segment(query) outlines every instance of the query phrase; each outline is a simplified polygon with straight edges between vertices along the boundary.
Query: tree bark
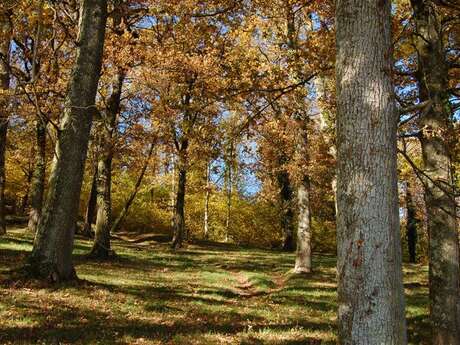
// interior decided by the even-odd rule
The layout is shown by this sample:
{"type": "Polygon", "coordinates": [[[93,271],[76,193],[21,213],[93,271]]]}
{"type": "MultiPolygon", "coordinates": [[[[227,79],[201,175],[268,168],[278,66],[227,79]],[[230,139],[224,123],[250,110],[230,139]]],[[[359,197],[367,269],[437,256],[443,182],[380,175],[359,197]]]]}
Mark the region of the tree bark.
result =
{"type": "Polygon", "coordinates": [[[425,200],[428,218],[429,247],[430,259],[429,275],[430,287],[430,306],[433,335],[432,345],[446,344],[460,344],[460,333],[457,301],[459,297],[459,249],[454,192],[452,161],[449,150],[449,143],[446,137],[452,125],[452,112],[450,106],[448,91],[448,69],[443,42],[441,22],[435,6],[431,1],[421,0],[411,0],[416,26],[415,45],[418,53],[419,73],[419,89],[421,101],[431,100],[432,104],[428,112],[420,119],[422,156],[425,176],[425,200]]]}
{"type": "Polygon", "coordinates": [[[28,226],[28,230],[35,233],[42,211],[45,186],[46,162],[46,123],[41,118],[37,117],[36,130],[36,145],[37,149],[35,159],[34,170],[32,176],[30,191],[30,205],[28,226]]]}
{"type": "Polygon", "coordinates": [[[229,242],[229,236],[231,224],[232,197],[233,191],[233,176],[232,172],[233,160],[233,142],[230,142],[229,146],[229,150],[226,162],[226,169],[225,173],[226,181],[225,188],[226,186],[226,193],[227,209],[225,225],[225,242],[229,242]]]}
{"type": "Polygon", "coordinates": [[[338,157],[337,196],[338,283],[338,327],[339,343],[345,345],[372,345],[376,344],[399,345],[407,343],[403,288],[397,183],[396,148],[397,118],[391,76],[392,61],[391,16],[391,2],[387,0],[376,1],[338,0],[336,4],[336,40],[337,44],[336,69],[337,91],[337,135],[338,157]]]}
{"type": "MultiPolygon", "coordinates": [[[[310,273],[312,268],[311,253],[311,221],[310,198],[310,180],[308,174],[305,172],[297,188],[298,215],[296,260],[295,263],[294,272],[298,274],[305,273],[310,273]]],[[[301,156],[308,162],[308,136],[306,119],[298,119],[298,138],[297,149],[301,156]]]]}
{"type": "Polygon", "coordinates": [[[72,260],[73,243],[85,160],[87,152],[89,137],[93,114],[95,110],[95,99],[101,68],[107,13],[107,0],[82,0],[81,9],[76,59],[70,82],[61,122],[59,126],[54,158],[46,201],[38,226],[33,248],[30,258],[28,268],[30,273],[42,279],[50,279],[54,281],[61,281],[75,278],[75,272],[72,260]]]}
{"type": "Polygon", "coordinates": [[[187,167],[188,163],[187,160],[188,140],[184,137],[181,142],[178,157],[178,178],[176,199],[175,208],[174,227],[174,231],[172,243],[172,248],[177,249],[182,247],[185,233],[185,214],[184,210],[185,206],[186,182],[187,176],[187,167]]]}
{"type": "Polygon", "coordinates": [[[112,92],[107,103],[108,105],[106,115],[102,120],[101,155],[98,165],[97,194],[97,216],[96,223],[94,244],[90,255],[104,260],[111,255],[110,233],[112,222],[111,185],[113,150],[113,137],[118,115],[120,111],[121,95],[125,72],[120,68],[112,87],[112,92]]]}
{"type": "MultiPolygon", "coordinates": [[[[284,238],[283,237],[283,242],[282,249],[286,251],[294,251],[295,247],[294,242],[294,213],[292,209],[293,196],[293,192],[290,179],[289,174],[286,170],[283,169],[277,173],[277,180],[280,190],[279,194],[281,215],[280,223],[284,238]]],[[[282,161],[283,159],[279,160],[282,161]]]]}
{"type": "Polygon", "coordinates": [[[83,235],[88,237],[92,237],[92,225],[95,221],[96,214],[97,198],[97,190],[98,168],[98,161],[94,166],[94,168],[89,198],[85,214],[85,220],[84,225],[82,231],[83,235]]]}
{"type": "Polygon", "coordinates": [[[9,11],[4,13],[0,13],[0,37],[4,37],[0,44],[0,93],[4,93],[0,100],[0,235],[5,234],[6,232],[5,209],[5,185],[6,181],[5,166],[5,160],[8,125],[8,97],[5,95],[9,88],[10,80],[9,65],[8,67],[10,52],[10,43],[12,32],[12,30],[9,11]]]}
{"type": "Polygon", "coordinates": [[[417,261],[416,248],[418,235],[417,237],[417,227],[418,221],[416,216],[416,212],[409,183],[406,183],[406,203],[407,217],[406,232],[408,248],[409,258],[409,263],[416,263],[417,261]]]}

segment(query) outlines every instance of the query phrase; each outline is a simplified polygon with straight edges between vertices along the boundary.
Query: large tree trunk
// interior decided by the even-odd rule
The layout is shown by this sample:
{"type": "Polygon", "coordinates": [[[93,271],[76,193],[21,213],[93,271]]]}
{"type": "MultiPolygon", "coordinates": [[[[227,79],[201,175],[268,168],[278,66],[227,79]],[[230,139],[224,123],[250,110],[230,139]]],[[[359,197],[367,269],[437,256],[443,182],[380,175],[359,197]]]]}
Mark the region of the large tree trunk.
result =
{"type": "Polygon", "coordinates": [[[336,6],[337,63],[336,68],[338,102],[337,125],[338,163],[337,190],[338,280],[338,309],[339,343],[346,345],[367,345],[374,344],[399,345],[407,343],[405,322],[398,203],[396,159],[396,142],[397,120],[391,76],[392,56],[390,1],[338,0],[336,6]]]}
{"type": "Polygon", "coordinates": [[[5,234],[6,232],[5,209],[5,195],[4,195],[6,179],[5,168],[5,159],[8,124],[8,97],[4,96],[9,88],[10,81],[9,64],[10,43],[12,32],[11,22],[9,17],[11,13],[7,12],[5,13],[0,13],[0,37],[3,39],[0,42],[0,93],[4,93],[0,100],[0,235],[5,234]]]}
{"type": "Polygon", "coordinates": [[[98,182],[97,184],[98,174],[98,163],[97,161],[95,165],[94,163],[93,173],[90,192],[88,202],[85,213],[85,218],[84,225],[82,230],[82,234],[88,237],[92,237],[92,225],[95,221],[96,216],[97,196],[97,188],[98,182]]]}
{"type": "Polygon", "coordinates": [[[59,281],[75,278],[75,273],[72,261],[72,255],[75,227],[78,214],[78,207],[85,161],[87,152],[89,136],[93,114],[95,110],[95,100],[101,67],[107,12],[107,0],[82,0],[81,7],[79,41],[77,45],[77,55],[71,79],[56,143],[55,153],[46,201],[38,226],[33,248],[29,261],[29,269],[32,274],[41,278],[59,281]]]}
{"type": "Polygon", "coordinates": [[[181,143],[178,158],[178,178],[176,199],[175,208],[174,227],[174,231],[172,243],[172,248],[175,249],[181,248],[183,243],[185,232],[185,214],[184,210],[185,206],[186,182],[187,174],[187,166],[188,164],[187,159],[188,141],[184,138],[181,143]]]}
{"type": "Polygon", "coordinates": [[[36,145],[37,149],[35,159],[35,163],[30,190],[30,205],[28,226],[28,230],[35,233],[41,214],[42,210],[45,186],[46,162],[46,124],[43,119],[38,117],[36,125],[36,145]]]}
{"type": "Polygon", "coordinates": [[[429,273],[430,281],[431,318],[433,330],[432,345],[449,344],[460,344],[460,336],[457,301],[459,297],[459,252],[453,179],[452,164],[447,136],[452,124],[452,116],[448,93],[448,70],[443,43],[441,23],[435,6],[431,1],[421,0],[411,0],[416,26],[415,44],[417,50],[420,75],[419,82],[420,95],[421,101],[430,100],[432,104],[430,109],[420,120],[420,127],[422,131],[421,142],[425,177],[425,200],[428,218],[430,265],[429,273]]]}
{"type": "MultiPolygon", "coordinates": [[[[302,178],[297,187],[298,216],[297,235],[297,241],[296,258],[294,270],[295,273],[307,273],[311,272],[312,265],[311,256],[311,222],[310,199],[310,180],[308,174],[305,173],[302,178]]],[[[297,149],[304,161],[308,163],[308,136],[306,119],[298,119],[298,138],[297,149]]]]}
{"type": "Polygon", "coordinates": [[[112,220],[111,189],[112,162],[113,156],[113,135],[120,109],[121,95],[125,73],[121,68],[116,76],[116,80],[112,87],[112,93],[108,101],[108,105],[106,115],[102,120],[101,155],[98,165],[97,194],[97,216],[96,223],[94,244],[91,252],[91,256],[103,259],[108,258],[111,252],[110,247],[110,233],[112,220]]]}
{"type": "Polygon", "coordinates": [[[410,263],[416,263],[417,259],[416,253],[417,237],[417,225],[418,221],[416,216],[416,212],[409,183],[407,183],[406,188],[406,208],[407,212],[406,229],[407,242],[408,246],[409,260],[410,263]]]}

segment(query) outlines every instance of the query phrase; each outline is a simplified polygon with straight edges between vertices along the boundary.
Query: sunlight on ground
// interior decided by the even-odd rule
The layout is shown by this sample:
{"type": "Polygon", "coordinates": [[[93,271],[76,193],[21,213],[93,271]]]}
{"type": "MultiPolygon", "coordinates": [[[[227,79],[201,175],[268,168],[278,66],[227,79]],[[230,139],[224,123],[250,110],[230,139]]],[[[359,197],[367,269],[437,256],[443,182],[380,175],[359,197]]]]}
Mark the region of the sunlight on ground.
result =
{"type": "MultiPolygon", "coordinates": [[[[336,310],[335,259],[327,256],[314,259],[315,273],[307,277],[292,276],[290,272],[294,255],[256,249],[239,249],[231,246],[193,245],[177,253],[170,251],[167,245],[153,242],[148,246],[139,246],[120,241],[113,242],[118,258],[110,262],[91,262],[83,256],[89,252],[91,245],[88,241],[78,240],[74,251],[77,273],[85,282],[78,285],[62,286],[58,289],[47,288],[4,286],[0,288],[0,344],[56,343],[89,344],[289,344],[336,344],[336,310]]],[[[428,308],[427,267],[419,265],[407,265],[405,269],[405,278],[410,344],[427,344],[429,330],[427,320],[428,308]]],[[[16,229],[0,239],[0,275],[21,263],[31,248],[32,240],[30,235],[16,229]]]]}

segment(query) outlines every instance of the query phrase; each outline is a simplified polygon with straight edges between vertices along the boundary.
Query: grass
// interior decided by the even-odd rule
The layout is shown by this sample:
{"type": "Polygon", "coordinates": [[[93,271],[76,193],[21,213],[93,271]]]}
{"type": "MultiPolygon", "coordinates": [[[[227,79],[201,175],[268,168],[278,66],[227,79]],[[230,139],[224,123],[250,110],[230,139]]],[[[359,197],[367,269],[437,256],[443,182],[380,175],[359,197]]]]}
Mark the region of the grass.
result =
{"type": "MultiPolygon", "coordinates": [[[[292,276],[289,272],[293,264],[293,255],[279,252],[210,244],[192,245],[179,252],[172,252],[167,245],[147,240],[142,242],[114,240],[112,245],[119,257],[109,262],[93,262],[85,258],[91,247],[91,242],[78,239],[74,250],[77,273],[84,283],[48,288],[33,286],[0,286],[0,344],[244,344],[248,345],[263,344],[291,345],[298,344],[336,344],[336,312],[335,257],[323,256],[314,258],[315,272],[308,276],[292,276]]],[[[428,312],[427,267],[419,265],[406,265],[405,278],[409,335],[411,344],[428,344],[429,329],[427,316],[428,312]]],[[[6,236],[0,238],[0,275],[4,275],[8,269],[18,266],[31,248],[33,238],[21,229],[14,229],[6,236]]]]}

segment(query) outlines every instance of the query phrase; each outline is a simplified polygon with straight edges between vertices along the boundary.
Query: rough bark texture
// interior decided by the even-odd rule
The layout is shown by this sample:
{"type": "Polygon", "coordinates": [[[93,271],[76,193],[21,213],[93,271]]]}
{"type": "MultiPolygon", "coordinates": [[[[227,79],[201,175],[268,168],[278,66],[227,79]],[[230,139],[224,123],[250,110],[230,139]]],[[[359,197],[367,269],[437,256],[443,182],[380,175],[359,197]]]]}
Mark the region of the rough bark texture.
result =
{"type": "Polygon", "coordinates": [[[408,248],[409,258],[409,263],[416,263],[417,261],[416,249],[418,236],[417,233],[417,227],[418,221],[416,215],[416,209],[414,204],[410,187],[409,183],[407,183],[406,190],[406,203],[407,217],[406,232],[408,248]]]}
{"type": "MultiPolygon", "coordinates": [[[[295,273],[310,273],[312,268],[311,257],[311,222],[310,199],[310,181],[309,176],[305,174],[297,187],[298,219],[296,248],[296,258],[294,270],[295,273]]],[[[298,119],[298,142],[296,148],[299,154],[308,162],[308,140],[307,123],[305,119],[298,119]]]]}
{"type": "Polygon", "coordinates": [[[180,145],[180,149],[178,157],[178,178],[176,199],[175,208],[174,227],[174,231],[172,243],[172,248],[177,249],[181,247],[183,243],[185,232],[185,215],[184,211],[185,205],[186,181],[187,175],[187,157],[188,141],[184,138],[180,145]]]}
{"type": "Polygon", "coordinates": [[[73,279],[75,275],[72,259],[73,242],[85,160],[87,152],[90,128],[95,107],[95,99],[100,72],[107,14],[107,0],[82,0],[77,53],[76,60],[69,85],[69,89],[59,130],[55,149],[55,153],[46,201],[38,227],[32,252],[29,261],[29,268],[31,273],[39,277],[56,281],[73,279]]]}
{"type": "Polygon", "coordinates": [[[424,165],[424,172],[427,177],[425,181],[425,202],[427,210],[428,220],[430,264],[429,272],[430,280],[430,286],[431,318],[433,330],[432,344],[460,344],[460,336],[457,301],[459,297],[459,252],[457,227],[455,215],[456,209],[453,184],[452,163],[449,153],[449,146],[445,134],[449,131],[451,124],[451,112],[448,95],[448,72],[444,49],[441,24],[435,7],[431,1],[419,0],[412,0],[417,33],[415,37],[415,43],[418,54],[419,72],[419,87],[421,101],[431,100],[432,105],[427,114],[420,119],[422,153],[424,165]]]}
{"type": "Polygon", "coordinates": [[[111,187],[112,164],[113,154],[113,135],[120,109],[122,87],[125,75],[124,71],[120,69],[112,86],[112,92],[107,103],[108,104],[106,113],[101,122],[102,127],[101,150],[98,166],[97,193],[97,214],[94,244],[91,252],[91,256],[103,259],[108,258],[111,253],[110,238],[110,233],[112,222],[111,187]]]}
{"type": "Polygon", "coordinates": [[[338,324],[339,344],[350,345],[398,345],[407,343],[404,308],[396,167],[396,127],[397,115],[394,102],[391,75],[391,42],[390,1],[338,0],[336,6],[337,63],[336,68],[338,104],[337,125],[338,165],[337,189],[338,281],[338,324]]]}
{"type": "Polygon", "coordinates": [[[30,189],[30,205],[28,227],[28,231],[35,232],[40,218],[43,204],[45,185],[46,163],[46,123],[41,119],[37,117],[36,130],[36,154],[30,189]]]}
{"type": "Polygon", "coordinates": [[[96,216],[97,196],[97,190],[98,168],[98,164],[94,164],[94,169],[93,173],[90,193],[88,202],[85,214],[85,220],[82,232],[83,236],[92,237],[92,225],[95,221],[96,216]]]}
{"type": "MultiPolygon", "coordinates": [[[[5,195],[4,195],[6,179],[5,170],[5,159],[8,124],[8,98],[3,94],[0,98],[0,235],[6,233],[5,210],[5,195]]],[[[0,42],[0,94],[6,92],[9,88],[10,80],[9,65],[8,67],[10,44],[10,39],[12,32],[11,23],[9,18],[10,12],[5,13],[0,13],[0,37],[4,37],[4,40],[0,42]]]]}

